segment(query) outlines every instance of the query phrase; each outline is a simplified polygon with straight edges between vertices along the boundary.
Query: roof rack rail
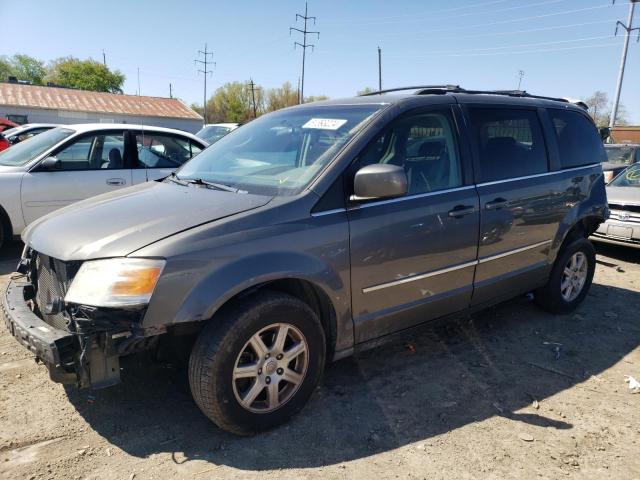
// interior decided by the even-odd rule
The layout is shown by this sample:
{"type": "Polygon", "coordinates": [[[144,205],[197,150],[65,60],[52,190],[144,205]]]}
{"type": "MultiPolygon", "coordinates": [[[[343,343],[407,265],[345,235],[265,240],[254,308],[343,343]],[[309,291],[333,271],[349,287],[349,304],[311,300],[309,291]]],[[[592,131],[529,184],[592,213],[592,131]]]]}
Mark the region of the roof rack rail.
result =
{"type": "Polygon", "coordinates": [[[360,96],[370,96],[399,91],[410,90],[416,90],[415,95],[424,95],[454,93],[471,94],[501,95],[505,96],[548,100],[574,104],[582,108],[589,109],[585,102],[575,99],[544,96],[530,94],[523,90],[468,90],[463,88],[458,85],[425,85],[423,86],[416,86],[392,88],[363,94],[360,96]]]}
{"type": "Polygon", "coordinates": [[[418,86],[399,87],[370,92],[359,95],[362,96],[366,96],[381,95],[381,94],[407,90],[418,90],[417,94],[427,90],[433,90],[434,93],[439,92],[445,93],[451,91],[455,91],[460,90],[460,86],[456,85],[420,85],[418,86]]]}

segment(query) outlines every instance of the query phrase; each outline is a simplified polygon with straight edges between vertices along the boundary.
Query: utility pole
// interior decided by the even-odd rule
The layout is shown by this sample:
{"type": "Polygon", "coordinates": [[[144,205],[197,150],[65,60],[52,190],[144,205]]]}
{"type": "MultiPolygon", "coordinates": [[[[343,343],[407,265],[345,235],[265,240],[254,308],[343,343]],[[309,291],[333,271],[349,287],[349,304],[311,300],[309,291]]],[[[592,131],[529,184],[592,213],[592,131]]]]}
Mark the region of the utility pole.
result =
{"type": "Polygon", "coordinates": [[[203,123],[206,124],[207,120],[207,75],[212,74],[212,70],[208,70],[208,65],[213,64],[214,68],[216,65],[216,63],[209,59],[213,57],[213,52],[207,51],[207,45],[205,42],[205,50],[198,50],[198,58],[194,60],[195,65],[202,64],[204,69],[197,69],[198,73],[202,73],[204,76],[204,85],[203,118],[203,123]],[[199,60],[202,55],[203,60],[199,60]]]}
{"type": "Polygon", "coordinates": [[[253,115],[253,119],[257,118],[257,109],[255,95],[255,90],[259,89],[261,87],[256,87],[254,82],[253,81],[251,77],[250,80],[249,84],[251,88],[252,97],[253,115]]]}
{"type": "Polygon", "coordinates": [[[519,69],[518,74],[519,77],[517,90],[520,91],[521,87],[522,80],[525,74],[524,70],[520,70],[519,69]]]}
{"type": "Polygon", "coordinates": [[[382,91],[382,76],[381,57],[381,49],[382,48],[378,47],[378,72],[379,82],[378,80],[379,87],[379,91],[382,91]]]}
{"type": "Polygon", "coordinates": [[[106,68],[106,54],[103,48],[102,52],[103,58],[103,64],[106,68]]]}
{"type": "Polygon", "coordinates": [[[318,40],[319,38],[320,31],[307,31],[307,24],[309,20],[313,20],[314,26],[317,18],[313,16],[308,16],[308,7],[305,1],[305,11],[304,15],[296,13],[296,24],[298,19],[302,19],[304,23],[304,28],[300,29],[295,27],[290,27],[290,36],[292,31],[296,31],[303,34],[303,43],[294,42],[294,48],[299,46],[303,49],[302,60],[302,68],[301,83],[299,99],[299,103],[304,103],[304,81],[305,71],[306,49],[310,47],[310,48],[314,49],[314,44],[307,44],[307,35],[317,35],[318,40]]]}
{"type": "MultiPolygon", "coordinates": [[[[617,21],[615,34],[617,35],[620,25],[625,31],[625,38],[623,48],[620,68],[618,78],[614,102],[610,117],[609,128],[614,128],[618,111],[626,61],[631,33],[634,31],[640,31],[640,27],[633,28],[633,19],[635,6],[640,0],[630,0],[630,4],[628,18],[626,25],[620,21],[617,21]]],[[[640,42],[640,32],[638,35],[638,39],[640,42]]]]}
{"type": "Polygon", "coordinates": [[[168,98],[173,98],[172,95],[172,85],[173,84],[169,83],[169,89],[170,97],[168,98]]]}

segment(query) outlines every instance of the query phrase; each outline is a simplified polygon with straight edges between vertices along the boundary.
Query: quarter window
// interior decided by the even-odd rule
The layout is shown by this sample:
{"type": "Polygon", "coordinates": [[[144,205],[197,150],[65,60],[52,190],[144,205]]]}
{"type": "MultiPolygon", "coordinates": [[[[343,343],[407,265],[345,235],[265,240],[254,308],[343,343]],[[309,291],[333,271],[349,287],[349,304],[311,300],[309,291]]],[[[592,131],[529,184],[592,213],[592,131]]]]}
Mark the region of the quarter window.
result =
{"type": "Polygon", "coordinates": [[[459,157],[453,120],[449,111],[442,111],[413,115],[396,120],[375,140],[365,149],[356,164],[357,168],[376,163],[399,165],[405,168],[408,184],[408,194],[419,194],[462,186],[462,180],[459,157]]]}
{"type": "Polygon", "coordinates": [[[607,162],[607,156],[602,142],[595,125],[580,113],[568,110],[550,109],[548,111],[554,124],[562,169],[603,162],[607,162]]]}
{"type": "Polygon", "coordinates": [[[493,181],[519,177],[547,172],[548,168],[546,149],[540,124],[535,111],[511,109],[474,109],[470,110],[471,122],[480,162],[480,182],[493,181]]]}

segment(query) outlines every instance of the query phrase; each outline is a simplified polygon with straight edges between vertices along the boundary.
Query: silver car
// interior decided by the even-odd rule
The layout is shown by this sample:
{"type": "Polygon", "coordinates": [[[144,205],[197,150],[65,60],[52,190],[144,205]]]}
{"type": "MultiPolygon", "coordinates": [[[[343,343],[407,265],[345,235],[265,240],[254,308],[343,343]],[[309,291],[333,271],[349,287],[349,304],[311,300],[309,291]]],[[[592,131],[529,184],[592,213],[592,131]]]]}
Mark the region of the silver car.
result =
{"type": "Polygon", "coordinates": [[[630,166],[621,173],[606,187],[610,213],[610,217],[606,222],[602,223],[594,234],[593,239],[610,243],[640,246],[640,164],[635,164],[630,166]]]}
{"type": "Polygon", "coordinates": [[[4,241],[20,235],[26,226],[37,219],[57,209],[87,198],[133,185],[163,178],[208,146],[206,142],[186,132],[165,128],[127,124],[77,124],[50,129],[27,141],[19,143],[0,153],[0,247],[4,241]]]}

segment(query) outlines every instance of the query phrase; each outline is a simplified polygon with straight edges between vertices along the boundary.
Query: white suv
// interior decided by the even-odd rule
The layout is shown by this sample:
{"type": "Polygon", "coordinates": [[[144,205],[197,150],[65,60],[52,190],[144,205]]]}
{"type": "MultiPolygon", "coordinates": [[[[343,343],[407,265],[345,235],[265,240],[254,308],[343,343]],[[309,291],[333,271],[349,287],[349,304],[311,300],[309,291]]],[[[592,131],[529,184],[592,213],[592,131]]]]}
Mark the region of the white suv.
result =
{"type": "Polygon", "coordinates": [[[157,127],[123,124],[82,124],[54,128],[16,145],[0,153],[0,245],[7,239],[19,235],[28,224],[47,213],[80,200],[128,186],[164,177],[204,149],[209,144],[193,135],[177,130],[157,127]]]}

